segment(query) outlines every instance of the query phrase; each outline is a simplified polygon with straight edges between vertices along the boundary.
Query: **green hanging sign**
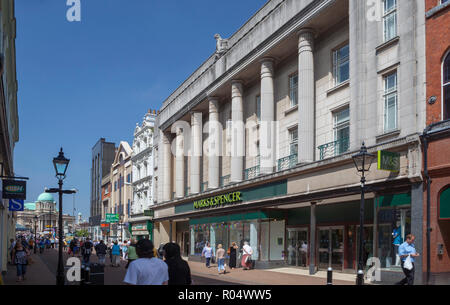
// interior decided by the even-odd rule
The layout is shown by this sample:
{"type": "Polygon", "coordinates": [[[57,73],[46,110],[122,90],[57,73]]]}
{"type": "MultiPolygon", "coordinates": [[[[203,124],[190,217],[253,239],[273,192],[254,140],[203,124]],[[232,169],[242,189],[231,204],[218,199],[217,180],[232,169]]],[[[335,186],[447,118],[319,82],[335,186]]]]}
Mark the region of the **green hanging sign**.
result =
{"type": "Polygon", "coordinates": [[[378,170],[381,170],[393,172],[399,172],[400,170],[400,153],[396,153],[385,151],[378,151],[378,170]]]}
{"type": "Polygon", "coordinates": [[[119,223],[119,214],[108,214],[107,212],[106,217],[106,221],[104,222],[109,223],[119,223]]]}

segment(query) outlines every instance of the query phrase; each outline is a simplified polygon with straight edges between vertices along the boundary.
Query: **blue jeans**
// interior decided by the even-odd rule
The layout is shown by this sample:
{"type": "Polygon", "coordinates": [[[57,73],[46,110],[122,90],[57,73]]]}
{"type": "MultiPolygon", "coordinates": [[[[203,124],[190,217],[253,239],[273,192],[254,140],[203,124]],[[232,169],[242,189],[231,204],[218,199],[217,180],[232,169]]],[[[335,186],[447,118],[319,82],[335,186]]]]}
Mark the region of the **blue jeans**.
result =
{"type": "Polygon", "coordinates": [[[225,265],[224,267],[225,259],[226,258],[220,258],[222,259],[218,259],[218,271],[221,272],[219,271],[224,270],[225,272],[225,265]]]}
{"type": "Polygon", "coordinates": [[[16,265],[17,275],[18,277],[23,276],[25,275],[27,267],[27,265],[22,264],[18,264],[16,265]]]}
{"type": "Polygon", "coordinates": [[[206,257],[206,266],[209,267],[210,266],[211,258],[212,257],[206,257]]]}

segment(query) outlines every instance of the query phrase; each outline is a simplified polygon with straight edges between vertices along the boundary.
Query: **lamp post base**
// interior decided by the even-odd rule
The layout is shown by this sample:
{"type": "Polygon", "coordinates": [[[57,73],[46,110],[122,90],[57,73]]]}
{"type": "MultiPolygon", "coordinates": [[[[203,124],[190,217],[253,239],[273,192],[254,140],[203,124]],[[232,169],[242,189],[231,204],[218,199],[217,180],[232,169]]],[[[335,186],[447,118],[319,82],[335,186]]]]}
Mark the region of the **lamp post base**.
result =
{"type": "Polygon", "coordinates": [[[356,284],[359,285],[364,285],[364,272],[362,270],[358,270],[357,279],[356,284]]]}

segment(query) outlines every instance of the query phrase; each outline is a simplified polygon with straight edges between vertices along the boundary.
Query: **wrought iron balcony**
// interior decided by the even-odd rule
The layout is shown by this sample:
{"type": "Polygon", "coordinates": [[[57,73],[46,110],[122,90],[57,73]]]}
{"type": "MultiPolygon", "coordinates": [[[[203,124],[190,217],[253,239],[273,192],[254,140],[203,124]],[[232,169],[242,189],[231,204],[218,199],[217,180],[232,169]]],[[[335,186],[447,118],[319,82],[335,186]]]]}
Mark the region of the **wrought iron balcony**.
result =
{"type": "Polygon", "coordinates": [[[245,170],[245,180],[252,179],[256,177],[260,174],[260,165],[258,165],[256,166],[245,170]]]}
{"type": "Polygon", "coordinates": [[[318,148],[320,151],[320,160],[325,160],[323,159],[334,157],[347,152],[349,151],[349,138],[341,138],[341,139],[319,146],[318,148]]]}
{"type": "Polygon", "coordinates": [[[228,175],[226,176],[222,176],[220,180],[220,186],[223,187],[226,185],[228,185],[230,182],[230,177],[232,176],[228,175]]]}
{"type": "Polygon", "coordinates": [[[278,160],[278,171],[286,170],[292,168],[296,166],[298,162],[298,154],[293,154],[291,155],[286,157],[278,160]]]}
{"type": "Polygon", "coordinates": [[[185,195],[186,197],[189,196],[190,192],[190,187],[185,187],[185,195]]]}

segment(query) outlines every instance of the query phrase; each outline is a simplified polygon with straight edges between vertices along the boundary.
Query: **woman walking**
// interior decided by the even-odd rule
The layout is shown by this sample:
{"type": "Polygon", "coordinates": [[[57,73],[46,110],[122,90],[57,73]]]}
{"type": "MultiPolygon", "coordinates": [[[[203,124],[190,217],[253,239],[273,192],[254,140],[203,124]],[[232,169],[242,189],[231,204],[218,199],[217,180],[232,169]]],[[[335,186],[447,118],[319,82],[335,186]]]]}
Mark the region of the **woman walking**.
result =
{"type": "Polygon", "coordinates": [[[241,263],[242,267],[243,265],[243,270],[247,270],[251,269],[252,264],[251,261],[251,256],[253,253],[253,251],[248,242],[244,242],[243,251],[243,255],[241,263]]]}
{"type": "Polygon", "coordinates": [[[13,250],[14,265],[15,264],[16,265],[17,275],[18,277],[17,282],[25,281],[26,267],[28,263],[27,259],[30,254],[28,250],[29,249],[24,248],[22,244],[17,242],[13,250]]]}
{"type": "Polygon", "coordinates": [[[216,255],[218,266],[218,270],[219,274],[221,274],[221,270],[223,270],[223,274],[227,273],[226,272],[225,267],[225,250],[223,249],[221,244],[220,243],[217,247],[216,255]]]}
{"type": "Polygon", "coordinates": [[[164,255],[165,261],[168,266],[168,270],[169,276],[168,285],[191,285],[192,283],[190,270],[189,266],[187,262],[181,258],[181,253],[179,244],[174,243],[169,243],[164,246],[164,255]]]}
{"type": "Polygon", "coordinates": [[[138,258],[136,250],[136,241],[133,239],[128,247],[128,260],[127,264],[125,268],[127,269],[130,263],[138,258]]]}
{"type": "Polygon", "coordinates": [[[120,246],[119,246],[117,241],[115,241],[113,246],[112,249],[112,256],[113,260],[112,262],[112,266],[119,267],[120,263],[120,246]]]}
{"type": "Polygon", "coordinates": [[[206,267],[209,268],[210,268],[210,265],[213,254],[213,251],[211,247],[209,242],[208,241],[203,249],[202,254],[206,259],[206,267]]]}
{"type": "Polygon", "coordinates": [[[231,269],[236,268],[237,252],[238,247],[236,243],[234,242],[232,242],[232,244],[228,251],[230,252],[228,253],[230,257],[229,262],[229,266],[231,269]]]}
{"type": "Polygon", "coordinates": [[[122,245],[122,258],[125,262],[127,260],[128,256],[128,244],[126,239],[122,245]]]}

